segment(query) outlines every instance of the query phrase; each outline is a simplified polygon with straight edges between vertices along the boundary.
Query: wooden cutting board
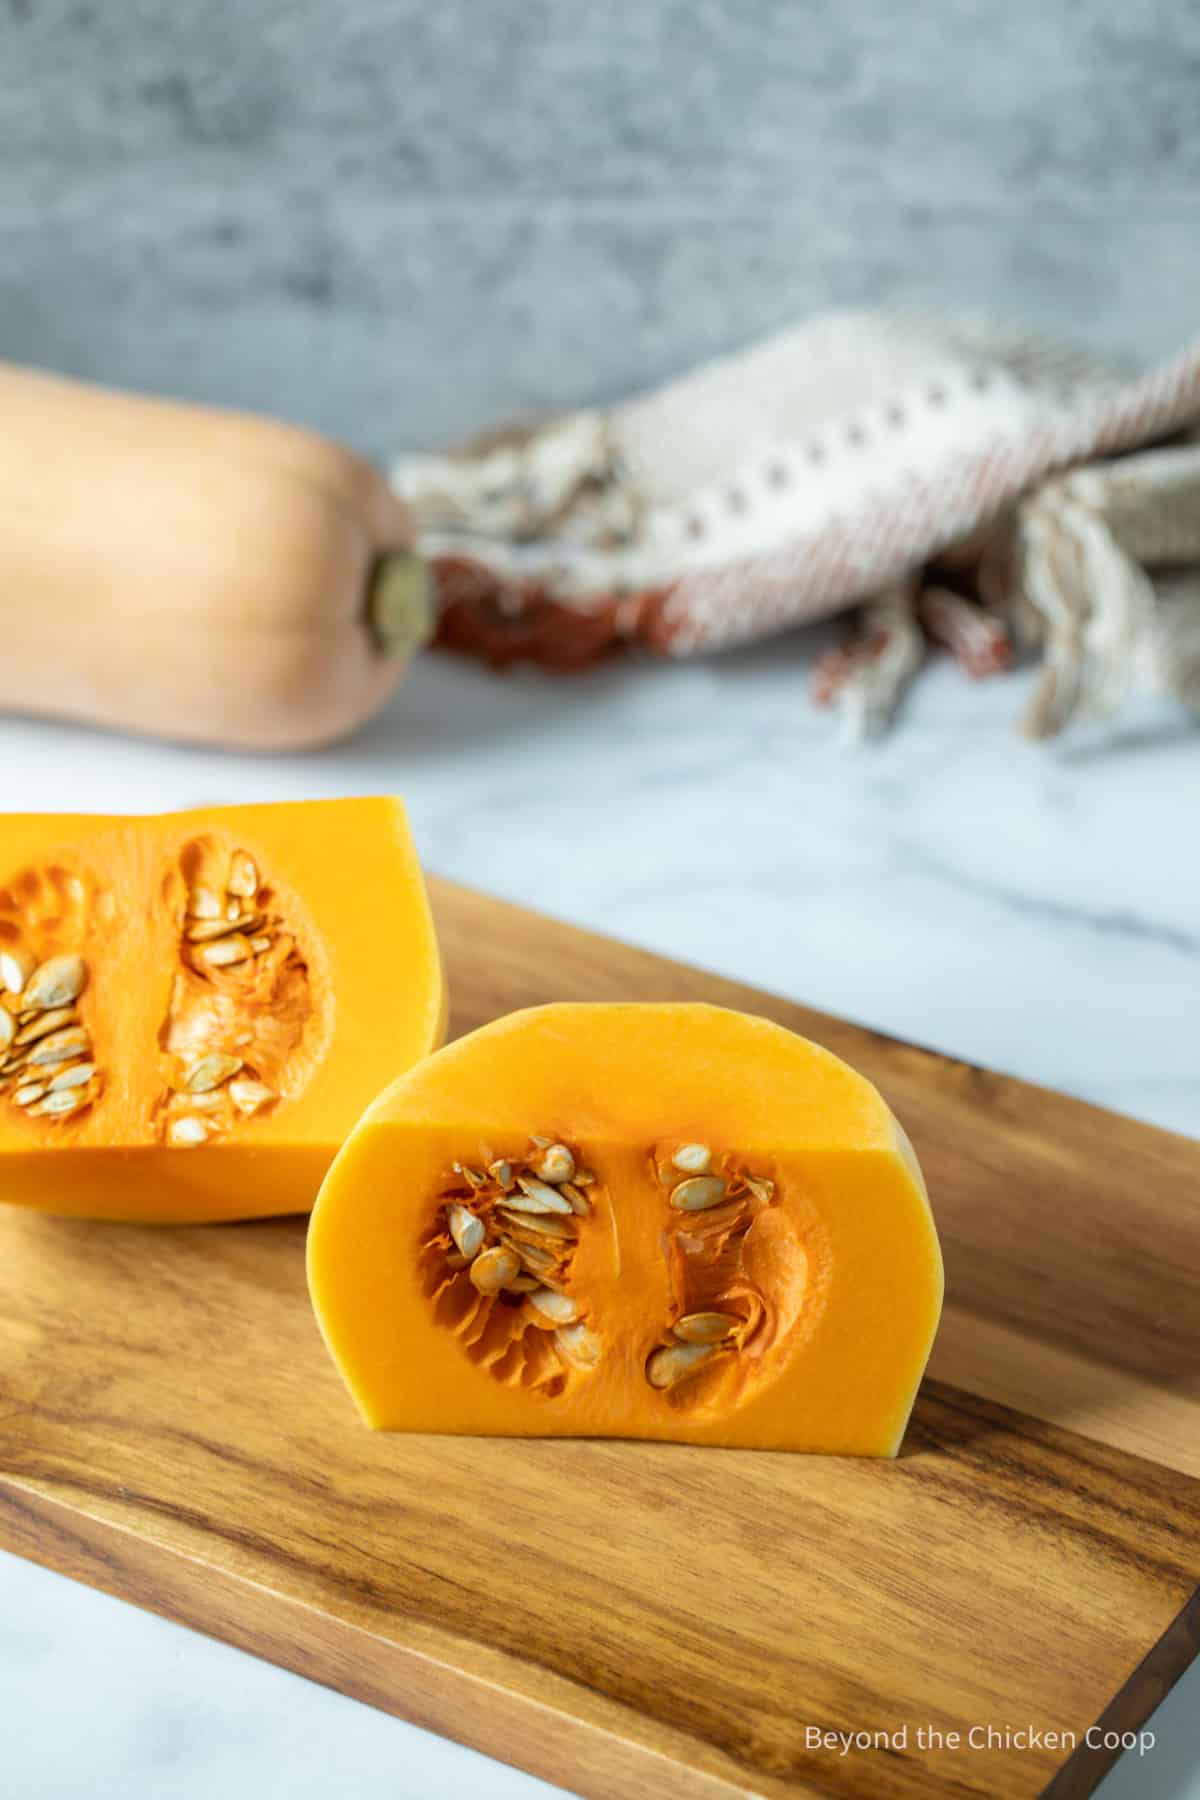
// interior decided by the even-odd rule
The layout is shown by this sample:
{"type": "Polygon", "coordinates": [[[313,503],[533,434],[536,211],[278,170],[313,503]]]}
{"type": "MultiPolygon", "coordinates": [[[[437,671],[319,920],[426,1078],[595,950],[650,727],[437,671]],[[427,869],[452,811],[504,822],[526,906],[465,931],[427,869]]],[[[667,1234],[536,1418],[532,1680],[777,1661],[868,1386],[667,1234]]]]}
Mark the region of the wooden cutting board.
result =
{"type": "Polygon", "coordinates": [[[0,1543],[599,1800],[736,1797],[1086,1795],[1115,1755],[1085,1742],[1090,1727],[1134,1730],[1198,1651],[1200,1623],[1200,1145],[863,1030],[440,882],[435,893],[459,1033],[512,1008],[552,999],[701,998],[759,1011],[822,1041],[875,1079],[911,1133],[927,1173],[946,1255],[949,1305],[903,1457],[895,1464],[608,1442],[524,1442],[376,1436],[361,1427],[322,1348],[305,1299],[302,1220],[171,1230],[90,1225],[10,1212],[0,1215],[0,1543]],[[847,1755],[811,1743],[816,1730],[888,1735],[847,1755]]]}

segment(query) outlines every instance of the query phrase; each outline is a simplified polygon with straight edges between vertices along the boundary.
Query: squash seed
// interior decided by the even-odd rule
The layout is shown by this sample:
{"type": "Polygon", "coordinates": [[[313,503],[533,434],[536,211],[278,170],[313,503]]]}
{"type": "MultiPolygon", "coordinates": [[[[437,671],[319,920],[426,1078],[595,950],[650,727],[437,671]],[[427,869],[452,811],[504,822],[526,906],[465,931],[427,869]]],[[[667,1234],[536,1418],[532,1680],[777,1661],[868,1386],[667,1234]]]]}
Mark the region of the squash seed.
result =
{"type": "Polygon", "coordinates": [[[50,958],[36,969],[26,985],[23,996],[25,1006],[46,1009],[68,1005],[76,999],[82,991],[86,981],[87,971],[83,958],[77,954],[69,953],[50,958]]]}
{"type": "Polygon", "coordinates": [[[714,1344],[678,1344],[656,1349],[650,1356],[646,1365],[646,1376],[651,1386],[659,1390],[672,1388],[695,1371],[717,1352],[718,1346],[714,1344]]]}
{"type": "Polygon", "coordinates": [[[172,1095],[169,1103],[180,1108],[186,1108],[196,1112],[221,1112],[225,1102],[225,1094],[219,1089],[204,1093],[178,1092],[172,1095]]]}
{"type": "Polygon", "coordinates": [[[557,1328],[554,1334],[554,1342],[573,1366],[584,1371],[594,1369],[600,1359],[602,1348],[600,1341],[592,1331],[583,1322],[557,1328]]]}
{"type": "Polygon", "coordinates": [[[707,1173],[711,1164],[711,1152],[708,1146],[697,1143],[682,1146],[674,1152],[671,1159],[673,1166],[678,1170],[687,1174],[699,1175],[707,1173]]]}
{"type": "Polygon", "coordinates": [[[674,1336],[684,1343],[700,1345],[716,1344],[730,1337],[740,1323],[739,1318],[717,1311],[702,1311],[685,1315],[678,1320],[673,1328],[674,1336]]]}
{"type": "Polygon", "coordinates": [[[502,1159],[489,1163],[487,1172],[506,1192],[511,1187],[513,1180],[513,1173],[511,1164],[507,1160],[502,1159]]]}
{"type": "Polygon", "coordinates": [[[529,1233],[535,1237],[562,1241],[573,1237],[573,1228],[565,1221],[556,1215],[527,1213],[501,1202],[496,1210],[516,1233],[529,1233]]]}
{"type": "Polygon", "coordinates": [[[199,920],[220,920],[223,909],[220,897],[209,888],[198,886],[191,891],[188,908],[189,916],[199,920]]]}
{"type": "Polygon", "coordinates": [[[216,967],[230,966],[247,960],[252,953],[249,941],[239,933],[235,932],[200,946],[197,953],[209,966],[216,967]]]}
{"type": "Polygon", "coordinates": [[[545,1275],[554,1269],[558,1259],[551,1254],[533,1245],[506,1237],[501,1240],[503,1246],[510,1249],[518,1258],[521,1266],[536,1274],[545,1275]]]}
{"type": "Polygon", "coordinates": [[[263,922],[261,914],[244,913],[235,905],[232,914],[226,918],[208,919],[200,921],[188,927],[185,933],[187,940],[194,943],[201,943],[219,940],[237,930],[248,931],[256,930],[263,922]]]}
{"type": "Polygon", "coordinates": [[[472,1283],[481,1294],[490,1295],[498,1293],[519,1271],[519,1261],[515,1251],[502,1245],[481,1252],[472,1262],[469,1272],[472,1283]]]}
{"type": "Polygon", "coordinates": [[[21,1107],[25,1107],[42,1098],[47,1092],[46,1084],[34,1082],[23,1085],[17,1088],[12,1095],[13,1103],[21,1107]]]}
{"type": "Polygon", "coordinates": [[[234,1105],[242,1113],[251,1114],[267,1103],[277,1098],[275,1092],[262,1082],[249,1078],[239,1078],[231,1081],[227,1090],[234,1105]]]}
{"type": "Polygon", "coordinates": [[[12,948],[0,952],[0,981],[7,992],[16,995],[21,994],[35,966],[34,958],[27,952],[18,948],[12,948]]]}
{"type": "Polygon", "coordinates": [[[553,1187],[524,1176],[517,1176],[517,1183],[521,1194],[509,1194],[506,1203],[511,1207],[522,1212],[533,1213],[553,1213],[566,1214],[572,1211],[571,1203],[553,1187]]]}
{"type": "Polygon", "coordinates": [[[519,1274],[505,1283],[504,1292],[509,1293],[526,1295],[538,1290],[541,1284],[535,1279],[529,1275],[519,1274]]]}
{"type": "Polygon", "coordinates": [[[86,1053],[90,1048],[90,1041],[87,1031],[81,1027],[72,1027],[54,1032],[39,1041],[28,1054],[28,1064],[37,1065],[59,1062],[81,1053],[86,1053]]]}
{"type": "Polygon", "coordinates": [[[768,1179],[745,1177],[745,1184],[754,1199],[763,1204],[767,1204],[772,1200],[774,1192],[774,1183],[768,1179]]]}
{"type": "Polygon", "coordinates": [[[568,1148],[560,1143],[551,1143],[532,1164],[536,1174],[542,1181],[557,1184],[571,1179],[575,1171],[574,1157],[568,1148]]]}
{"type": "Polygon", "coordinates": [[[202,1144],[208,1136],[208,1127],[203,1119],[190,1116],[170,1120],[167,1129],[167,1142],[171,1145],[182,1147],[190,1147],[202,1144]]]}
{"type": "Polygon", "coordinates": [[[221,1085],[232,1076],[237,1074],[244,1066],[240,1058],[218,1053],[214,1053],[200,1059],[187,1074],[185,1080],[187,1090],[194,1094],[205,1094],[221,1085]]]}
{"type": "Polygon", "coordinates": [[[460,1253],[470,1260],[484,1247],[485,1229],[482,1221],[466,1207],[454,1202],[447,1209],[448,1226],[451,1236],[460,1253]]]}
{"type": "Polygon", "coordinates": [[[242,898],[251,898],[256,894],[258,887],[258,871],[252,859],[244,853],[240,852],[233,856],[227,887],[229,893],[242,898]]]}
{"type": "Polygon", "coordinates": [[[48,1087],[51,1093],[70,1090],[85,1085],[95,1073],[96,1065],[92,1062],[75,1063],[52,1077],[48,1087]]]}
{"type": "Polygon", "coordinates": [[[572,1212],[579,1216],[586,1216],[590,1214],[591,1210],[590,1204],[585,1195],[575,1182],[563,1181],[558,1190],[570,1201],[572,1212]]]}
{"type": "Polygon", "coordinates": [[[569,1325],[577,1322],[579,1309],[577,1303],[568,1296],[549,1288],[539,1287],[528,1294],[529,1304],[544,1316],[558,1325],[569,1325]]]}
{"type": "Polygon", "coordinates": [[[271,948],[272,940],[269,936],[256,936],[251,938],[251,949],[256,955],[264,953],[271,948]]]}
{"type": "Polygon", "coordinates": [[[36,1114],[54,1116],[67,1114],[81,1105],[85,1096],[79,1089],[70,1089],[64,1091],[48,1092],[45,1097],[34,1105],[33,1110],[36,1114]]]}
{"type": "Polygon", "coordinates": [[[15,1020],[10,1012],[0,1007],[0,1051],[6,1050],[13,1042],[17,1029],[15,1020]]]}
{"type": "Polygon", "coordinates": [[[72,1006],[65,1006],[36,1014],[16,1033],[14,1043],[18,1046],[34,1042],[52,1032],[77,1021],[77,1012],[72,1006]]]}
{"type": "Polygon", "coordinates": [[[725,1197],[727,1184],[723,1178],[715,1176],[699,1176],[685,1180],[673,1188],[670,1195],[670,1204],[674,1209],[686,1211],[702,1211],[719,1204],[725,1197]]]}

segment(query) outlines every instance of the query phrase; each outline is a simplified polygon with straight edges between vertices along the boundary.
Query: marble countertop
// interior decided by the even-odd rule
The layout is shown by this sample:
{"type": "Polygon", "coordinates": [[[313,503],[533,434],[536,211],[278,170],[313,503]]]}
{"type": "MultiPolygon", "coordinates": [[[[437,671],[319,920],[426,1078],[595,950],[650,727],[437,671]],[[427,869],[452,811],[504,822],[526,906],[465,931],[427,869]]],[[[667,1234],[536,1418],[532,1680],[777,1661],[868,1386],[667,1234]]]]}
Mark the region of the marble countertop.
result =
{"type": "MultiPolygon", "coordinates": [[[[974,686],[943,665],[921,682],[894,736],[879,747],[846,754],[805,698],[811,636],[687,667],[626,663],[574,681],[505,677],[437,658],[423,661],[389,712],[354,743],[311,757],[260,759],[143,744],[32,721],[0,721],[0,807],[137,811],[230,801],[397,790],[406,795],[422,854],[432,870],[895,1033],[1200,1137],[1200,832],[1196,830],[1200,736],[1180,713],[1149,703],[1057,746],[1033,748],[1013,735],[1023,678],[974,686]]],[[[520,1800],[558,1790],[19,1560],[0,1555],[0,1694],[6,1791],[25,1800],[283,1800],[345,1793],[366,1800],[463,1795],[520,1800]]],[[[1105,1800],[1200,1800],[1200,1666],[1159,1709],[1156,1749],[1139,1764],[1126,1759],[1104,1785],[1105,1800]]]]}

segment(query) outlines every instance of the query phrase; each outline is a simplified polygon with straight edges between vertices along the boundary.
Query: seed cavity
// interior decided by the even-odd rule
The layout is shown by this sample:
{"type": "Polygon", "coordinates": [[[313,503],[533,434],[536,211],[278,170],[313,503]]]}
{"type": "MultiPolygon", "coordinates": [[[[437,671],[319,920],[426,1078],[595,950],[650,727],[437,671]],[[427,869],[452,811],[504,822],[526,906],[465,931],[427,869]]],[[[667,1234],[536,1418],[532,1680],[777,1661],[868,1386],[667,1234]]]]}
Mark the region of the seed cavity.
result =
{"type": "Polygon", "coordinates": [[[214,838],[201,838],[186,846],[179,862],[187,887],[178,943],[180,961],[161,1038],[164,1090],[155,1103],[156,1125],[165,1142],[177,1142],[177,1123],[202,1111],[206,1142],[221,1138],[281,1101],[274,1073],[298,1042],[307,1014],[308,973],[294,936],[273,908],[271,890],[264,887],[256,860],[241,849],[230,850],[214,838]]]}
{"type": "Polygon", "coordinates": [[[803,1299],[805,1260],[788,1223],[782,1214],[765,1220],[765,1212],[779,1203],[775,1181],[748,1166],[741,1153],[692,1142],[672,1149],[668,1138],[660,1152],[650,1151],[649,1165],[664,1194],[663,1244],[672,1302],[658,1342],[649,1349],[644,1367],[648,1385],[665,1396],[670,1407],[686,1410],[736,1404],[762,1369],[762,1344],[796,1318],[803,1299]]]}
{"type": "Polygon", "coordinates": [[[421,1251],[424,1287],[437,1321],[456,1333],[467,1356],[501,1382],[551,1400],[598,1367],[604,1347],[581,1296],[572,1290],[574,1256],[594,1210],[592,1202],[568,1175],[581,1179],[599,1196],[592,1173],[582,1168],[579,1150],[555,1137],[530,1134],[525,1151],[497,1154],[494,1148],[482,1146],[477,1159],[456,1159],[445,1177],[421,1251]]]}

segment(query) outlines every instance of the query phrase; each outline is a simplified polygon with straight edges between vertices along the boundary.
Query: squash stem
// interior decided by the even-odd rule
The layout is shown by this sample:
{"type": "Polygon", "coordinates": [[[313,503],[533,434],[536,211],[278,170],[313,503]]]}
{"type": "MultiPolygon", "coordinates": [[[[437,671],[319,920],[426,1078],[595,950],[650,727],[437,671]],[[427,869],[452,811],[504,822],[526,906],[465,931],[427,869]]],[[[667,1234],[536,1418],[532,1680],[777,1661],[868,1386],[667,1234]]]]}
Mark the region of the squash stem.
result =
{"type": "Polygon", "coordinates": [[[371,576],[368,595],[368,619],[378,645],[385,655],[399,657],[409,656],[431,640],[436,622],[431,579],[427,565],[419,555],[410,551],[395,551],[379,557],[371,576]]]}

